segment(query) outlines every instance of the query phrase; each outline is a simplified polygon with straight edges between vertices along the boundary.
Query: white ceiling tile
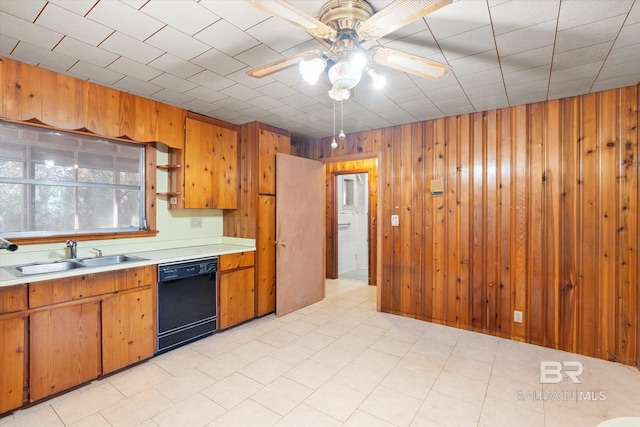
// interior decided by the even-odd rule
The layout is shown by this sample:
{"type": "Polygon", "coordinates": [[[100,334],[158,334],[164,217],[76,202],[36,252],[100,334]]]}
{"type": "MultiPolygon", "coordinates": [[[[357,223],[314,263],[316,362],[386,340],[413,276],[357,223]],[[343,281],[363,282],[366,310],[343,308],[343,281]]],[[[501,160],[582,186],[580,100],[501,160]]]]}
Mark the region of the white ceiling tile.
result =
{"type": "Polygon", "coordinates": [[[101,67],[105,67],[118,58],[118,55],[108,51],[83,42],[67,36],[55,47],[54,52],[60,53],[72,57],[76,58],[84,62],[93,64],[101,67]]]}
{"type": "Polygon", "coordinates": [[[413,88],[396,91],[394,90],[389,90],[388,97],[393,101],[402,106],[404,106],[404,103],[424,99],[424,93],[418,88],[415,87],[413,88]]]}
{"type": "Polygon", "coordinates": [[[560,8],[560,13],[558,23],[558,31],[562,31],[568,29],[588,24],[591,24],[601,20],[625,14],[629,11],[635,0],[616,0],[612,1],[592,0],[562,0],[560,8]]]}
{"type": "Polygon", "coordinates": [[[266,95],[263,95],[256,98],[247,100],[248,103],[254,106],[259,107],[265,110],[270,110],[277,107],[284,105],[283,103],[273,98],[266,95]]]}
{"type": "Polygon", "coordinates": [[[554,55],[552,69],[553,71],[565,69],[585,64],[604,61],[611,49],[612,42],[607,42],[579,49],[557,53],[554,55]]]}
{"type": "Polygon", "coordinates": [[[628,20],[627,18],[626,24],[629,25],[633,24],[640,23],[640,3],[637,1],[635,1],[633,6],[629,13],[628,20]]]}
{"type": "Polygon", "coordinates": [[[262,108],[254,106],[251,107],[240,111],[243,115],[250,117],[255,117],[257,121],[262,121],[263,118],[271,115],[271,112],[262,108]]]}
{"type": "Polygon", "coordinates": [[[554,44],[555,40],[555,32],[556,22],[552,20],[535,25],[506,33],[496,37],[496,43],[498,51],[501,56],[507,56],[535,49],[546,46],[550,46],[554,44]]]}
{"type": "Polygon", "coordinates": [[[246,64],[235,59],[213,48],[190,61],[209,70],[216,70],[217,73],[225,76],[246,67],[246,64]]]}
{"type": "Polygon", "coordinates": [[[537,0],[519,0],[506,2],[491,8],[490,12],[495,34],[499,35],[546,22],[557,19],[559,10],[560,0],[547,0],[543,1],[537,0]]]}
{"type": "Polygon", "coordinates": [[[251,88],[255,89],[266,85],[274,81],[274,79],[270,77],[266,76],[261,78],[257,78],[251,77],[246,74],[252,67],[247,67],[226,75],[227,78],[251,88]]]}
{"type": "Polygon", "coordinates": [[[20,42],[13,51],[13,55],[22,58],[35,62],[52,70],[64,73],[76,62],[76,59],[65,55],[48,50],[38,46],[23,42],[20,42]]]}
{"type": "Polygon", "coordinates": [[[217,91],[235,84],[235,82],[231,80],[213,72],[208,70],[204,70],[192,76],[187,80],[189,80],[197,84],[217,91]]]}
{"type": "Polygon", "coordinates": [[[204,114],[210,111],[211,107],[210,103],[199,99],[193,99],[181,105],[186,110],[202,114],[204,114]]]}
{"type": "Polygon", "coordinates": [[[157,92],[163,88],[156,85],[151,84],[145,81],[140,80],[130,76],[127,76],[115,83],[114,86],[118,89],[125,92],[130,92],[142,96],[147,97],[151,97],[153,93],[157,92]]]}
{"type": "Polygon", "coordinates": [[[189,60],[209,50],[210,46],[194,38],[188,36],[184,33],[179,31],[172,27],[166,26],[152,36],[147,39],[146,43],[164,51],[172,54],[182,59],[189,60]]]}
{"type": "MultiPolygon", "coordinates": [[[[2,10],[10,14],[30,22],[34,21],[43,9],[47,2],[46,0],[18,1],[14,1],[2,0],[2,10]]],[[[0,20],[4,24],[4,21],[0,20]]]]}
{"type": "Polygon", "coordinates": [[[465,104],[443,107],[439,109],[444,113],[445,116],[453,116],[472,113],[476,112],[475,108],[469,103],[465,104]]]}
{"type": "Polygon", "coordinates": [[[236,99],[243,101],[247,101],[251,99],[256,98],[260,96],[265,96],[250,88],[248,88],[238,84],[222,89],[220,92],[236,99]]]}
{"type": "Polygon", "coordinates": [[[188,95],[164,88],[154,93],[153,96],[156,100],[173,105],[182,105],[194,99],[188,95]]]}
{"type": "Polygon", "coordinates": [[[472,99],[471,101],[473,106],[476,111],[485,111],[504,108],[508,107],[509,103],[505,95],[503,94],[496,94],[478,99],[472,99]]]}
{"type": "Polygon", "coordinates": [[[624,21],[625,16],[617,16],[615,17],[606,19],[586,25],[571,28],[571,29],[557,32],[555,53],[596,45],[600,43],[614,40],[618,34],[624,21]]]}
{"type": "Polygon", "coordinates": [[[83,79],[87,79],[95,83],[101,84],[109,86],[112,85],[124,77],[124,74],[100,67],[90,63],[79,61],[69,70],[77,76],[81,76],[83,79]]]}
{"type": "Polygon", "coordinates": [[[195,98],[201,101],[209,103],[214,103],[223,99],[227,97],[226,95],[222,94],[216,90],[203,86],[197,86],[197,87],[184,93],[195,98]]]}
{"type": "Polygon", "coordinates": [[[213,13],[208,9],[193,1],[177,0],[163,0],[161,1],[148,1],[141,9],[141,11],[159,20],[167,23],[171,26],[189,35],[193,35],[220,19],[220,17],[213,13]]]}
{"type": "Polygon", "coordinates": [[[317,102],[309,97],[303,94],[300,93],[280,99],[284,104],[294,107],[301,108],[307,106],[312,105],[317,102]]]}
{"type": "Polygon", "coordinates": [[[423,31],[407,37],[383,43],[384,46],[416,55],[424,57],[428,57],[435,54],[441,54],[441,52],[433,37],[429,31],[423,31]]]}
{"type": "Polygon", "coordinates": [[[548,79],[550,74],[550,65],[546,65],[542,66],[518,71],[510,73],[505,73],[503,76],[505,83],[506,87],[517,85],[548,79]]]}
{"type": "Polygon", "coordinates": [[[289,117],[294,115],[298,113],[298,109],[290,106],[288,105],[282,105],[282,106],[272,109],[272,113],[281,116],[285,117],[289,117]]]}
{"type": "Polygon", "coordinates": [[[164,53],[162,50],[128,36],[121,33],[115,32],[106,39],[99,47],[127,58],[146,64],[159,57],[164,53]]]}
{"type": "Polygon", "coordinates": [[[640,42],[637,44],[624,46],[626,47],[612,49],[605,62],[605,66],[608,66],[622,64],[638,60],[640,60],[640,42]]]}
{"type": "Polygon", "coordinates": [[[168,73],[164,73],[148,81],[151,83],[162,87],[169,88],[174,91],[180,93],[184,93],[197,87],[198,85],[194,83],[184,79],[180,78],[168,73]]]}
{"type": "Polygon", "coordinates": [[[524,95],[531,94],[536,94],[542,92],[546,92],[548,88],[549,83],[549,79],[547,78],[542,80],[534,81],[518,85],[512,85],[506,87],[509,99],[516,97],[520,97],[524,95]]]}
{"type": "Polygon", "coordinates": [[[0,54],[6,55],[10,55],[13,50],[17,45],[18,44],[18,40],[11,37],[5,36],[1,37],[0,38],[0,54]]]}
{"type": "Polygon", "coordinates": [[[138,10],[138,9],[119,1],[100,1],[95,6],[87,15],[87,18],[91,19],[115,30],[121,33],[142,41],[156,32],[166,24],[138,10]]]}
{"type": "Polygon", "coordinates": [[[498,73],[493,70],[489,70],[482,72],[477,72],[479,73],[465,75],[458,77],[458,79],[463,88],[467,89],[472,88],[479,88],[484,87],[491,84],[503,84],[502,74],[498,73]]]}
{"type": "Polygon", "coordinates": [[[147,82],[162,73],[161,71],[124,57],[120,57],[106,68],[126,75],[131,76],[135,79],[147,82]]]}
{"type": "Polygon", "coordinates": [[[147,64],[148,65],[179,77],[186,79],[202,71],[204,68],[184,60],[168,53],[166,53],[147,64]]]}
{"type": "Polygon", "coordinates": [[[252,6],[249,2],[234,0],[202,0],[198,3],[224,19],[238,28],[245,30],[269,18],[269,15],[252,6]]]}
{"type": "Polygon", "coordinates": [[[380,39],[381,44],[385,45],[390,42],[400,39],[410,37],[418,33],[428,32],[431,38],[432,38],[431,34],[426,23],[423,19],[417,19],[408,25],[400,28],[392,33],[386,35],[380,39]]]}
{"type": "Polygon", "coordinates": [[[267,84],[256,89],[262,93],[275,99],[279,99],[294,95],[298,92],[283,83],[275,81],[274,82],[267,84]]]}
{"type": "Polygon", "coordinates": [[[234,56],[251,48],[257,46],[260,42],[226,21],[220,20],[195,35],[196,38],[224,53],[230,56],[234,56]]]}
{"type": "Polygon", "coordinates": [[[253,67],[256,67],[280,60],[284,57],[272,49],[263,44],[261,44],[253,48],[236,56],[235,58],[253,67]]]}
{"type": "Polygon", "coordinates": [[[491,26],[485,26],[444,39],[439,40],[439,45],[448,61],[450,62],[460,58],[469,56],[496,48],[491,26]]]}
{"type": "Polygon", "coordinates": [[[617,47],[622,47],[630,45],[637,44],[639,39],[640,31],[640,23],[631,24],[630,25],[628,19],[625,24],[616,39],[614,46],[617,47]]]}
{"type": "Polygon", "coordinates": [[[591,78],[586,78],[569,81],[563,81],[555,83],[551,83],[549,87],[549,99],[555,99],[588,93],[595,79],[591,78]]]}
{"type": "Polygon", "coordinates": [[[103,25],[51,3],[49,2],[37,19],[36,23],[57,32],[66,34],[76,39],[90,44],[97,45],[110,35],[113,30],[103,25]]]}
{"type": "Polygon", "coordinates": [[[426,16],[425,19],[430,29],[433,33],[437,40],[449,37],[481,27],[491,24],[486,2],[473,0],[460,0],[438,10],[426,16]]]}
{"type": "Polygon", "coordinates": [[[51,50],[63,37],[63,35],[25,20],[6,13],[2,11],[0,11],[0,34],[12,37],[43,48],[51,50]]]}
{"type": "Polygon", "coordinates": [[[148,2],[148,0],[119,0],[122,2],[128,5],[137,9],[140,9],[144,4],[148,2]]]}
{"type": "Polygon", "coordinates": [[[592,91],[594,92],[624,87],[633,86],[637,86],[640,82],[638,79],[637,75],[626,75],[628,76],[617,77],[609,79],[598,79],[592,87],[592,91]]]}
{"type": "Polygon", "coordinates": [[[461,76],[466,74],[470,74],[492,69],[499,69],[498,55],[495,49],[450,61],[449,64],[452,68],[456,76],[461,76]]]}
{"type": "Polygon", "coordinates": [[[507,73],[551,64],[553,56],[553,44],[535,49],[522,52],[507,56],[501,55],[500,62],[503,73],[507,73]]]}
{"type": "Polygon", "coordinates": [[[631,70],[640,70],[640,60],[635,61],[622,64],[614,65],[603,67],[598,76],[599,79],[609,79],[631,75],[638,75],[631,70]]]}
{"type": "Polygon", "coordinates": [[[604,60],[592,63],[584,64],[577,66],[560,70],[552,70],[550,82],[550,87],[562,82],[569,82],[581,79],[590,79],[594,82],[602,67],[604,60]]]}
{"type": "Polygon", "coordinates": [[[214,103],[224,109],[234,111],[240,111],[251,107],[251,105],[244,101],[232,97],[228,97],[214,103]]]}
{"type": "Polygon", "coordinates": [[[262,22],[247,30],[247,33],[272,49],[278,52],[282,52],[295,46],[303,43],[311,39],[310,35],[301,29],[281,19],[274,17],[262,22]],[[283,28],[287,29],[283,33],[283,28]]]}
{"type": "Polygon", "coordinates": [[[49,0],[49,3],[53,3],[65,9],[81,16],[85,16],[90,9],[96,4],[96,0],[49,0]]]}

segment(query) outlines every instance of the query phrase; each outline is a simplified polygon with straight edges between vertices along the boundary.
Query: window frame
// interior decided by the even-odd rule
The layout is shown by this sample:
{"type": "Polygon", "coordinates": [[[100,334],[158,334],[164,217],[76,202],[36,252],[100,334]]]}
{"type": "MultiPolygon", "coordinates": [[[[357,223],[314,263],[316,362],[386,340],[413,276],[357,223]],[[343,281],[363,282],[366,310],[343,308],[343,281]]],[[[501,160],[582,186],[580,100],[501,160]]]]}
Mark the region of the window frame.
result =
{"type": "MultiPolygon", "coordinates": [[[[33,235],[21,235],[14,237],[9,233],[1,232],[3,236],[9,236],[14,243],[21,245],[40,244],[47,243],[64,242],[69,239],[81,241],[92,240],[104,240],[126,238],[134,238],[154,236],[157,234],[156,225],[156,144],[136,141],[126,138],[117,138],[98,135],[84,130],[71,130],[55,128],[35,121],[17,121],[0,119],[0,123],[12,124],[29,127],[39,128],[46,131],[73,134],[92,139],[99,139],[143,146],[144,154],[144,163],[142,167],[142,172],[140,190],[144,195],[140,202],[144,204],[146,227],[135,230],[125,230],[113,229],[105,232],[91,231],[85,231],[74,233],[33,235]]],[[[27,233],[38,233],[36,232],[23,232],[27,233]]]]}

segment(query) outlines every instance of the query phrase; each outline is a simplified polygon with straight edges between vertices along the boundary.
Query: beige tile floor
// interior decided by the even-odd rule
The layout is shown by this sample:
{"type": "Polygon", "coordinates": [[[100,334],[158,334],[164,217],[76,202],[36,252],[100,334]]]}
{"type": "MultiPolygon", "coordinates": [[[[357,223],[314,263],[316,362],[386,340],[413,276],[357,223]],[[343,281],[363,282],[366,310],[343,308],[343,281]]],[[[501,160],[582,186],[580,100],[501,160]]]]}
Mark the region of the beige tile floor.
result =
{"type": "Polygon", "coordinates": [[[356,282],[335,280],[327,282],[327,296],[323,301],[281,318],[271,315],[156,357],[142,364],[1,419],[0,426],[272,426],[595,426],[608,418],[640,415],[640,372],[636,369],[600,360],[382,313],[375,312],[375,288],[356,282]],[[540,361],[579,361],[585,366],[580,385],[565,381],[550,385],[540,383],[540,361]]]}

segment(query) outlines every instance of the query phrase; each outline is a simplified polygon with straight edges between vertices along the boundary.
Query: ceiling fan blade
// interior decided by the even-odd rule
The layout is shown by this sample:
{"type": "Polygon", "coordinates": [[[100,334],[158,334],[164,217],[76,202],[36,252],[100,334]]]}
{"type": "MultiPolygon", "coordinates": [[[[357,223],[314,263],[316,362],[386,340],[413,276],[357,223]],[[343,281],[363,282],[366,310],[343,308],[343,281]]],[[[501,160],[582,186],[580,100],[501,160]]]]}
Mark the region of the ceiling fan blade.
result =
{"type": "Polygon", "coordinates": [[[377,46],[368,50],[374,62],[395,69],[421,77],[433,80],[438,80],[443,78],[451,71],[450,67],[444,64],[433,61],[393,49],[377,46]]]}
{"type": "Polygon", "coordinates": [[[382,37],[402,27],[407,25],[417,19],[422,17],[451,3],[454,0],[397,0],[380,11],[376,13],[364,22],[357,28],[357,32],[361,39],[374,39],[382,37]]]}
{"type": "Polygon", "coordinates": [[[251,0],[253,6],[271,15],[284,19],[308,32],[312,35],[324,39],[335,39],[337,32],[332,28],[292,6],[284,0],[251,0]]]}
{"type": "Polygon", "coordinates": [[[287,57],[269,64],[264,65],[247,71],[247,75],[252,77],[261,78],[294,66],[303,60],[310,59],[323,56],[323,52],[316,50],[311,50],[295,55],[287,57]]]}

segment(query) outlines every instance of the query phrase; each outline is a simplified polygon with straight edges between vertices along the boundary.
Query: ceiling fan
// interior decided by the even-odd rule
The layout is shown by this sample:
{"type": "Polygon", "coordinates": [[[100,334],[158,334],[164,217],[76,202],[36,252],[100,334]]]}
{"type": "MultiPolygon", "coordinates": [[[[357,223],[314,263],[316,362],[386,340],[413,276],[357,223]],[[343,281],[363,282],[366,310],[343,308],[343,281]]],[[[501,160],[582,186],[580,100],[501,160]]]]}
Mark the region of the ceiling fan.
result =
{"type": "Polygon", "coordinates": [[[364,72],[371,78],[375,86],[384,86],[385,78],[376,72],[372,65],[378,64],[421,77],[436,80],[445,77],[450,70],[447,65],[393,49],[378,45],[365,49],[363,43],[380,38],[450,3],[454,0],[396,0],[378,12],[365,0],[330,0],[321,7],[318,18],[312,17],[283,0],[250,0],[255,7],[298,26],[329,46],[327,51],[315,50],[306,51],[248,71],[249,76],[258,78],[270,75],[299,64],[302,75],[307,82],[314,84],[326,69],[332,87],[329,91],[329,97],[339,101],[349,98],[364,72]]]}

